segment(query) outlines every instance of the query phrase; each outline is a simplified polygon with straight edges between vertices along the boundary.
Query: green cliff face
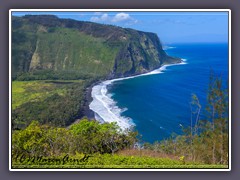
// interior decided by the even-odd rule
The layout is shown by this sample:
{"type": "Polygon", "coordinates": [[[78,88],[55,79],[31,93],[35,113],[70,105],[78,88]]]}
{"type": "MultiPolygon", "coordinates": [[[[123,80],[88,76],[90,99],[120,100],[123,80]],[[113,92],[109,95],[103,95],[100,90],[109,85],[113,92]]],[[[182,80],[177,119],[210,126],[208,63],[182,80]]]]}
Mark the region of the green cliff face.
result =
{"type": "Polygon", "coordinates": [[[88,104],[90,100],[90,85],[101,80],[134,75],[148,72],[159,67],[164,64],[175,63],[180,62],[180,59],[169,57],[163,50],[160,42],[156,34],[121,28],[119,27],[88,22],[84,22],[67,19],[60,19],[55,16],[46,15],[36,16],[12,17],[12,79],[19,80],[13,82],[13,104],[12,119],[13,129],[24,129],[33,119],[43,124],[50,124],[56,126],[67,126],[84,116],[92,117],[93,113],[89,109],[88,104]],[[40,80],[38,81],[27,81],[25,80],[40,80]],[[24,82],[18,82],[24,80],[24,82]]]}
{"type": "Polygon", "coordinates": [[[176,63],[182,60],[169,57],[163,50],[160,42],[156,34],[144,32],[107,25],[103,25],[95,23],[78,21],[67,19],[60,19],[55,16],[47,15],[35,16],[31,15],[22,17],[12,17],[12,74],[13,78],[18,78],[26,74],[30,74],[36,72],[40,75],[42,79],[48,79],[48,76],[44,76],[47,72],[56,73],[55,78],[58,78],[59,74],[69,74],[71,80],[71,74],[73,79],[85,75],[94,77],[113,78],[134,75],[147,72],[157,68],[163,64],[176,63]]]}

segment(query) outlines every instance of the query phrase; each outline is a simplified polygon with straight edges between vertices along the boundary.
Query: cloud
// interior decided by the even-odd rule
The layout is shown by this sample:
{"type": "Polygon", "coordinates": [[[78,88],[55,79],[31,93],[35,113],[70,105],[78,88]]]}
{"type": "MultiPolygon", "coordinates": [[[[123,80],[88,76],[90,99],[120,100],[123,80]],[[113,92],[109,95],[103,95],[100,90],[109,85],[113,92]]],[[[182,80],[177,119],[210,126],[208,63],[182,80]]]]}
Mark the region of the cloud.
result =
{"type": "Polygon", "coordinates": [[[138,22],[139,21],[135,19],[130,16],[129,14],[125,13],[118,13],[114,16],[111,16],[106,13],[102,14],[98,13],[95,13],[95,16],[91,17],[90,20],[94,22],[112,23],[116,23],[123,22],[127,24],[128,25],[134,24],[138,22]]]}
{"type": "Polygon", "coordinates": [[[123,13],[119,13],[115,15],[112,20],[113,22],[117,22],[131,20],[131,18],[129,14],[123,13]]]}
{"type": "Polygon", "coordinates": [[[97,16],[91,17],[91,19],[89,20],[96,22],[100,22],[109,21],[110,19],[110,18],[107,13],[102,14],[101,16],[97,16]]]}

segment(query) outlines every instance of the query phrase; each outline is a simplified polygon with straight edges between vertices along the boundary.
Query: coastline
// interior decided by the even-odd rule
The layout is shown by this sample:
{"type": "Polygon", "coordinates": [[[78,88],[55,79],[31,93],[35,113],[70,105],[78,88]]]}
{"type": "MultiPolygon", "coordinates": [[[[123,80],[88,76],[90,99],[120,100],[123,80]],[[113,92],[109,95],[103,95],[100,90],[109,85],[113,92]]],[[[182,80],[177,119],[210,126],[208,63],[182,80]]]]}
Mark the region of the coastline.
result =
{"type": "MultiPolygon", "coordinates": [[[[123,129],[128,129],[132,127],[130,126],[134,126],[134,123],[130,121],[132,120],[129,118],[120,116],[121,114],[124,110],[123,110],[119,108],[114,104],[117,103],[113,101],[109,95],[107,91],[107,86],[113,83],[113,82],[128,79],[134,78],[142,76],[151,75],[156,74],[163,73],[162,71],[166,69],[167,67],[177,65],[181,65],[186,64],[184,59],[180,59],[180,62],[175,63],[165,64],[156,69],[153,70],[142,74],[139,74],[131,76],[123,77],[112,79],[106,79],[102,81],[99,81],[94,83],[85,90],[85,101],[84,110],[83,114],[90,119],[99,120],[97,121],[104,122],[116,122],[117,120],[117,124],[123,129]],[[98,87],[100,86],[104,86],[104,94],[100,94],[104,96],[105,100],[110,101],[112,100],[113,102],[109,102],[109,107],[105,107],[108,108],[113,108],[110,110],[111,109],[104,110],[108,113],[112,113],[111,114],[116,117],[112,118],[112,116],[107,116],[110,118],[107,120],[105,119],[95,111],[92,104],[95,99],[96,101],[96,98],[93,92],[94,88],[98,87]],[[114,114],[113,110],[114,111],[116,112],[114,114]]],[[[103,106],[107,106],[105,102],[103,106]]],[[[99,97],[98,95],[98,99],[99,101],[99,97]]],[[[99,90],[102,91],[102,90],[103,89],[99,90]]],[[[96,94],[96,89],[95,92],[96,94]]]]}
{"type": "Polygon", "coordinates": [[[92,84],[88,87],[86,87],[84,94],[84,99],[83,108],[83,112],[82,110],[83,116],[81,117],[86,117],[91,120],[91,119],[95,119],[94,112],[89,108],[89,104],[91,103],[93,99],[91,95],[92,89],[95,85],[99,84],[102,81],[98,81],[92,84]]]}

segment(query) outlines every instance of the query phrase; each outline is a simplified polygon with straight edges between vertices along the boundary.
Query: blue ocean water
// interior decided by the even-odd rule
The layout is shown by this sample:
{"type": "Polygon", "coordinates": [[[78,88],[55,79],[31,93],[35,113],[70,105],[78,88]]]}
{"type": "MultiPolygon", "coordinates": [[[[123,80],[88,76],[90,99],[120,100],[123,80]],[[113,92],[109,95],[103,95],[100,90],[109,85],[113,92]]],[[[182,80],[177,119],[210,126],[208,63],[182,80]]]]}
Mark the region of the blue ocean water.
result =
{"type": "Polygon", "coordinates": [[[152,142],[161,140],[170,136],[173,132],[180,134],[181,132],[181,125],[185,127],[190,126],[190,105],[192,92],[198,96],[198,97],[202,106],[201,116],[204,116],[204,109],[206,101],[210,71],[212,70],[217,74],[222,76],[224,82],[227,84],[228,76],[228,43],[220,43],[218,44],[171,44],[171,48],[166,50],[167,54],[184,59],[186,59],[186,64],[170,66],[163,70],[163,73],[137,77],[113,82],[108,88],[108,92],[112,95],[111,97],[119,108],[128,110],[121,113],[121,116],[127,117],[131,119],[135,125],[135,129],[142,135],[142,140],[146,142],[152,142]]]}

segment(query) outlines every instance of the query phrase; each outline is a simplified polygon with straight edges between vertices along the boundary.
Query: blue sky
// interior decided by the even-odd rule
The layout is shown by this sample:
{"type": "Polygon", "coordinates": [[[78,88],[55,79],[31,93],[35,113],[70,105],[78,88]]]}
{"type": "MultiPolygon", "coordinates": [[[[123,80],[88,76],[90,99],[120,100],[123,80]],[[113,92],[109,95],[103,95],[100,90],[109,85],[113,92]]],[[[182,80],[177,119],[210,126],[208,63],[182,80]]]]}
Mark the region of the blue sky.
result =
{"type": "Polygon", "coordinates": [[[26,14],[51,14],[56,15],[60,18],[67,18],[84,21],[89,21],[98,23],[115,25],[123,27],[136,29],[138,30],[157,33],[160,39],[164,44],[176,43],[207,42],[228,42],[228,12],[13,12],[13,15],[18,16],[22,16],[26,14]]]}

